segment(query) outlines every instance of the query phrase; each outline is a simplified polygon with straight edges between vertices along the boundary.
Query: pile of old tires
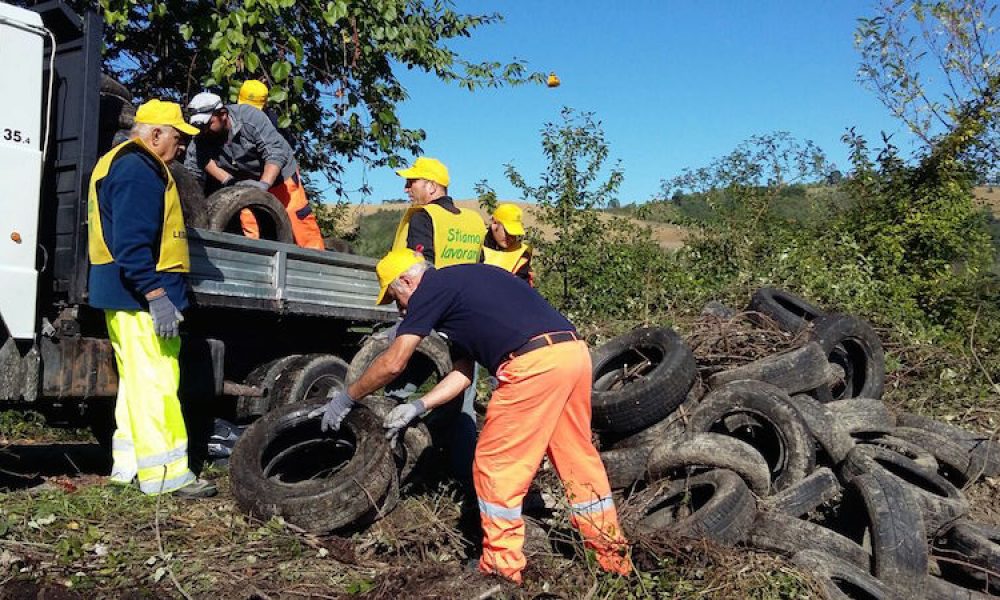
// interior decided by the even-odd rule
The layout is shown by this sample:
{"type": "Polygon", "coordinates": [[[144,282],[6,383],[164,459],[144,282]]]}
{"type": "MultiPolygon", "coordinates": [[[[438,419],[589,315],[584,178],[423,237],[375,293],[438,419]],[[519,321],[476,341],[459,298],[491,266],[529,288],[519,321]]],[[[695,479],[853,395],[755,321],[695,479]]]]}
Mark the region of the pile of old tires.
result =
{"type": "MultiPolygon", "coordinates": [[[[702,538],[724,545],[749,547],[780,553],[816,577],[832,598],[977,598],[1000,594],[1000,529],[971,521],[964,487],[1000,472],[1000,446],[986,436],[918,415],[894,412],[881,401],[885,378],[884,354],[878,336],[868,323],[851,315],[829,314],[788,292],[765,288],[756,293],[748,309],[762,326],[782,328],[801,343],[795,348],[730,368],[701,373],[694,355],[679,335],[667,328],[640,328],[593,350],[593,422],[608,475],[619,499],[623,523],[635,538],[663,535],[702,538]]],[[[731,313],[716,305],[713,318],[727,319],[731,313]]]]}
{"type": "MultiPolygon", "coordinates": [[[[236,419],[247,420],[259,416],[236,441],[229,464],[233,493],[240,509],[261,519],[280,517],[290,524],[313,533],[341,532],[360,529],[391,512],[399,500],[400,486],[417,480],[430,464],[440,463],[436,450],[434,419],[409,427],[394,446],[386,440],[383,419],[401,398],[370,396],[362,399],[337,432],[321,432],[319,419],[308,414],[324,405],[329,391],[353,381],[390,345],[385,338],[373,337],[363,346],[350,365],[330,354],[289,355],[260,365],[247,377],[247,383],[264,391],[264,395],[237,398],[236,419]]],[[[398,394],[411,393],[452,370],[447,344],[436,335],[423,339],[408,369],[386,388],[398,394]]]]}

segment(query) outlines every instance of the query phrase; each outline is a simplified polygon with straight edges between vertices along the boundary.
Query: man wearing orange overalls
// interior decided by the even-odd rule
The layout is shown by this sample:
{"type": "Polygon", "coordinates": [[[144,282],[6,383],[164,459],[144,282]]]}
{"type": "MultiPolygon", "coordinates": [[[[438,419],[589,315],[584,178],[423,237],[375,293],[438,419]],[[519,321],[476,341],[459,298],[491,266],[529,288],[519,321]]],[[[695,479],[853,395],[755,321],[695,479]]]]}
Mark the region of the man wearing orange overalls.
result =
{"type": "Polygon", "coordinates": [[[574,326],[524,281],[495,266],[479,264],[457,265],[436,271],[419,254],[407,249],[392,250],[376,266],[380,289],[378,305],[394,301],[405,314],[391,345],[352,386],[331,396],[329,403],[311,415],[322,416],[322,430],[336,429],[357,400],[381,388],[402,372],[421,340],[433,330],[446,334],[456,355],[454,370],[421,398],[396,407],[384,421],[390,439],[424,413],[453,399],[470,384],[473,361],[486,366],[500,382],[491,399],[475,453],[473,473],[484,536],[480,570],[519,582],[525,565],[522,502],[543,457],[548,456],[564,485],[572,513],[571,520],[584,537],[585,545],[595,552],[599,566],[607,571],[628,575],[632,568],[619,524],[606,472],[591,439],[591,359],[586,343],[578,338],[574,326]]]}

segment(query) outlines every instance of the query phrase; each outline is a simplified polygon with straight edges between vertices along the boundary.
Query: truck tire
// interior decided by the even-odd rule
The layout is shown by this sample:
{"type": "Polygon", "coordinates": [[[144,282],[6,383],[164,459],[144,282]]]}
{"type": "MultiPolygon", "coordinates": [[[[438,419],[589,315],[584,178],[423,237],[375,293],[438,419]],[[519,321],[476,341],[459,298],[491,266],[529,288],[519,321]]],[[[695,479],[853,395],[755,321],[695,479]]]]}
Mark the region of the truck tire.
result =
{"type": "Polygon", "coordinates": [[[653,447],[646,464],[646,469],[651,479],[676,478],[677,472],[688,472],[692,469],[726,469],[738,474],[757,496],[767,496],[770,490],[770,472],[768,464],[755,448],[736,438],[712,433],[700,433],[688,436],[683,439],[659,444],[653,447]]]}
{"type": "MultiPolygon", "coordinates": [[[[823,310],[800,297],[787,291],[769,287],[765,287],[757,290],[751,298],[747,311],[767,317],[782,329],[793,333],[802,329],[811,321],[826,314],[823,310]]],[[[763,320],[757,319],[758,323],[763,320]]]]}
{"type": "Polygon", "coordinates": [[[790,556],[804,550],[819,548],[838,558],[867,571],[870,567],[871,555],[861,546],[845,536],[825,527],[802,519],[790,518],[786,513],[762,510],[758,514],[745,543],[749,547],[778,553],[786,556],[790,556]]]}
{"type": "Polygon", "coordinates": [[[720,544],[730,546],[742,541],[752,525],[756,511],[755,501],[749,489],[740,477],[731,471],[717,469],[686,479],[668,482],[658,488],[652,488],[650,494],[644,496],[643,500],[648,503],[636,528],[646,533],[665,532],[684,537],[710,539],[720,544]]]}
{"type": "Polygon", "coordinates": [[[873,574],[891,588],[909,598],[915,598],[921,595],[929,563],[925,527],[920,507],[909,486],[885,471],[875,470],[868,474],[856,476],[847,484],[858,494],[868,515],[869,528],[873,560],[873,574]]]}
{"type": "Polygon", "coordinates": [[[885,370],[884,350],[876,332],[867,322],[853,316],[840,314],[832,314],[815,319],[810,338],[819,344],[827,354],[829,362],[844,370],[844,378],[841,382],[819,388],[817,392],[817,398],[824,402],[860,397],[864,398],[881,399],[884,390],[885,370]]]}
{"type": "Polygon", "coordinates": [[[218,190],[205,199],[208,209],[208,226],[210,230],[243,235],[239,217],[240,213],[243,209],[249,209],[254,215],[257,221],[261,239],[293,244],[294,240],[291,223],[285,208],[277,198],[268,192],[259,189],[247,187],[230,187],[218,190]]]}
{"type": "Polygon", "coordinates": [[[769,497],[764,500],[764,506],[769,510],[781,512],[800,519],[820,506],[839,496],[843,490],[836,476],[829,468],[821,467],[816,470],[805,478],[782,491],[769,497]]]}
{"type": "Polygon", "coordinates": [[[908,458],[886,449],[870,446],[858,445],[850,452],[841,469],[841,476],[846,482],[859,475],[876,471],[883,471],[897,478],[909,487],[921,507],[928,536],[934,536],[941,530],[968,513],[969,507],[968,501],[961,491],[941,476],[918,465],[908,458]]]}
{"type": "Polygon", "coordinates": [[[168,167],[174,180],[180,199],[185,225],[194,228],[208,228],[209,224],[208,206],[201,183],[180,162],[174,161],[168,167]]]}
{"type": "Polygon", "coordinates": [[[592,356],[594,386],[592,396],[592,425],[595,430],[608,433],[629,434],[637,432],[663,420],[684,401],[696,375],[695,357],[680,337],[670,328],[643,328],[615,338],[595,350],[592,356]]]}
{"type": "Polygon", "coordinates": [[[310,412],[321,407],[324,403],[301,403],[283,406],[272,411],[250,426],[235,444],[230,462],[233,494],[239,507],[253,516],[266,519],[277,515],[309,532],[322,533],[362,526],[380,517],[391,501],[393,481],[397,478],[396,469],[380,420],[365,406],[356,407],[349,413],[338,432],[321,433],[320,419],[307,417],[310,412]]]}
{"type": "MultiPolygon", "coordinates": [[[[399,471],[399,480],[402,485],[415,481],[425,470],[429,464],[434,461],[432,437],[425,424],[421,422],[416,422],[406,428],[398,439],[393,451],[399,471]]],[[[391,399],[383,396],[370,395],[358,401],[369,408],[382,422],[398,403],[391,399]]]]}
{"type": "Polygon", "coordinates": [[[793,394],[815,389],[829,382],[829,365],[826,354],[818,344],[810,343],[798,348],[768,356],[744,365],[716,373],[710,376],[707,381],[710,388],[716,388],[728,382],[739,380],[757,380],[772,384],[784,390],[789,394],[793,394]]]}
{"type": "Polygon", "coordinates": [[[720,433],[738,438],[754,447],[767,461],[771,475],[772,490],[780,491],[802,479],[815,468],[816,452],[814,442],[805,425],[791,405],[787,394],[778,388],[766,383],[746,380],[733,382],[711,391],[694,411],[689,422],[689,431],[720,433]]]}
{"type": "Polygon", "coordinates": [[[285,369],[290,362],[300,357],[300,355],[288,355],[267,362],[257,366],[246,378],[244,384],[260,388],[264,396],[238,396],[236,402],[236,411],[235,416],[238,423],[245,423],[251,421],[266,413],[270,406],[270,394],[278,379],[285,376],[285,369]]]}
{"type": "Polygon", "coordinates": [[[888,586],[858,566],[822,551],[809,549],[795,553],[790,561],[816,580],[829,600],[904,600],[888,586]]]}

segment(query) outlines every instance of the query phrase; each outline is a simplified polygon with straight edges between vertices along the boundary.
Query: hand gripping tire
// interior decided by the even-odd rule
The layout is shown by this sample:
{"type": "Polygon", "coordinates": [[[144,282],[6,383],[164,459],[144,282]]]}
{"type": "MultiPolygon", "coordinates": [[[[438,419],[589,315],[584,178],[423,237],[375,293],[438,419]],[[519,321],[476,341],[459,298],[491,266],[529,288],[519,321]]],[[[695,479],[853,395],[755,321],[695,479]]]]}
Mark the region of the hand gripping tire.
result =
{"type": "Polygon", "coordinates": [[[260,239],[292,244],[294,240],[291,222],[285,208],[277,198],[268,192],[250,187],[227,187],[219,190],[210,195],[205,201],[208,208],[208,226],[210,230],[243,235],[239,216],[243,209],[249,209],[256,219],[259,230],[260,239]]]}
{"type": "Polygon", "coordinates": [[[925,528],[921,508],[912,492],[913,488],[885,471],[875,470],[868,474],[856,476],[847,485],[858,494],[868,516],[869,530],[873,559],[873,574],[894,590],[909,598],[919,597],[923,591],[924,579],[928,571],[928,553],[925,528]]]}
{"type": "Polygon", "coordinates": [[[608,477],[610,485],[613,490],[627,489],[638,483],[647,479],[646,465],[648,457],[651,451],[651,447],[645,446],[609,450],[601,452],[600,456],[608,477]]]}
{"type": "Polygon", "coordinates": [[[646,464],[646,469],[651,479],[677,478],[678,472],[690,472],[696,469],[726,469],[738,474],[757,496],[766,496],[770,489],[770,470],[768,464],[757,450],[745,442],[729,436],[711,433],[692,434],[680,440],[664,442],[653,447],[646,464]]]}
{"type": "Polygon", "coordinates": [[[689,432],[714,432],[736,437],[753,446],[767,461],[771,474],[772,490],[779,491],[804,478],[815,466],[816,451],[814,443],[803,422],[791,406],[789,396],[775,386],[755,381],[736,381],[708,393],[693,413],[689,423],[689,432]],[[738,427],[732,427],[727,423],[739,423],[738,427]]]}
{"type": "Polygon", "coordinates": [[[842,382],[818,388],[816,398],[823,402],[860,397],[880,400],[884,391],[885,369],[884,351],[876,332],[867,322],[849,315],[832,314],[816,319],[813,323],[811,339],[819,344],[827,355],[829,362],[844,370],[844,378],[842,382]]]}
{"type": "Polygon", "coordinates": [[[772,384],[791,394],[813,390],[829,383],[829,365],[826,354],[817,343],[809,343],[804,346],[781,353],[769,356],[741,366],[716,373],[708,377],[708,385],[713,389],[729,382],[739,380],[757,380],[772,384]]]}
{"type": "MultiPolygon", "coordinates": [[[[399,470],[399,480],[401,484],[410,483],[418,478],[434,460],[434,450],[431,435],[424,423],[417,421],[406,427],[393,450],[394,457],[399,470]]],[[[358,401],[369,408],[382,422],[398,403],[389,397],[370,395],[358,401]]]]}
{"type": "Polygon", "coordinates": [[[798,394],[790,398],[790,404],[805,424],[809,432],[815,439],[831,465],[839,465],[846,457],[855,444],[855,440],[838,422],[835,414],[824,404],[805,394],[798,394]]]}
{"type": "Polygon", "coordinates": [[[817,469],[805,478],[782,491],[763,500],[763,507],[769,510],[781,512],[800,519],[820,506],[839,496],[842,491],[842,487],[836,476],[829,468],[823,467],[817,469]]]}
{"type": "Polygon", "coordinates": [[[592,396],[592,425],[595,430],[608,433],[629,434],[642,430],[664,419],[684,401],[696,375],[696,366],[693,354],[683,341],[673,330],[666,328],[643,328],[615,338],[595,350],[592,355],[594,386],[592,396]]]}
{"type": "Polygon", "coordinates": [[[909,486],[922,510],[924,520],[928,535],[933,537],[939,531],[965,515],[969,509],[968,501],[963,493],[943,477],[918,465],[906,457],[886,449],[872,446],[858,445],[850,452],[841,469],[842,480],[849,481],[855,476],[876,471],[885,471],[909,486]]]}
{"type": "Polygon", "coordinates": [[[380,422],[370,410],[363,406],[355,407],[345,419],[338,433],[321,433],[319,419],[306,416],[323,403],[301,403],[278,407],[250,426],[235,444],[230,462],[233,493],[240,508],[252,515],[264,519],[279,516],[308,531],[319,533],[363,526],[380,517],[392,504],[393,486],[398,484],[395,465],[380,422]]]}
{"type": "Polygon", "coordinates": [[[823,310],[800,297],[787,291],[775,288],[765,287],[757,290],[753,295],[747,308],[748,311],[768,317],[782,329],[793,333],[802,329],[811,321],[826,314],[823,310]]]}
{"type": "Polygon", "coordinates": [[[870,574],[867,570],[824,552],[810,549],[797,552],[791,559],[793,564],[812,576],[819,583],[829,600],[904,600],[896,592],[870,574]]]}
{"type": "Polygon", "coordinates": [[[758,514],[746,541],[746,546],[790,556],[804,550],[818,548],[867,572],[870,567],[871,556],[863,547],[852,540],[830,529],[802,519],[790,518],[786,513],[762,510],[758,514]]]}
{"type": "Polygon", "coordinates": [[[717,469],[689,478],[673,481],[663,480],[661,485],[647,489],[639,495],[644,506],[643,515],[636,528],[644,533],[667,532],[682,537],[710,539],[723,545],[731,546],[742,541],[753,523],[756,507],[752,494],[741,478],[731,471],[717,469]]]}

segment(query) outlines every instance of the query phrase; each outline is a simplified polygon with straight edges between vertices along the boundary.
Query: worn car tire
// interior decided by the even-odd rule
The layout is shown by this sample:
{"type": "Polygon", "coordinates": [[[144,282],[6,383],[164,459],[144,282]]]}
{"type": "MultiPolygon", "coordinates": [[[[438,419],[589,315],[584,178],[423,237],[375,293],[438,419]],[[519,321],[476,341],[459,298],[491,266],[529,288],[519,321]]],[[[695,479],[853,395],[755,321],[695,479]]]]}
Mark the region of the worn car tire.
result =
{"type": "Polygon", "coordinates": [[[953,573],[955,578],[975,583],[978,590],[1000,595],[1000,579],[995,574],[1000,572],[1000,527],[983,524],[961,519],[935,541],[935,553],[944,556],[950,560],[940,562],[942,573],[946,575],[953,573]]]}
{"type": "Polygon", "coordinates": [[[870,574],[868,570],[822,551],[809,549],[795,553],[792,557],[791,562],[814,578],[820,585],[829,600],[904,600],[899,594],[870,574]]]}
{"type": "Polygon", "coordinates": [[[933,456],[937,464],[936,471],[958,487],[964,486],[981,469],[973,469],[972,454],[960,445],[948,438],[933,432],[922,429],[909,427],[898,427],[893,430],[893,436],[904,440],[922,449],[933,456]]]}
{"type": "Polygon", "coordinates": [[[758,512],[753,526],[744,545],[762,550],[766,550],[789,556],[804,550],[819,548],[832,555],[867,571],[870,567],[871,555],[861,546],[850,539],[832,530],[805,520],[793,518],[781,512],[763,510],[758,512]]]}
{"type": "Polygon", "coordinates": [[[937,472],[939,467],[937,460],[932,454],[920,446],[904,439],[892,435],[884,434],[876,434],[870,437],[865,437],[857,439],[857,444],[874,446],[885,448],[908,458],[913,461],[918,465],[928,470],[937,472]]]}
{"type": "Polygon", "coordinates": [[[848,481],[856,476],[878,470],[887,472],[909,486],[921,507],[928,535],[933,536],[942,529],[967,514],[969,507],[968,501],[960,490],[937,473],[921,467],[906,457],[886,449],[872,446],[858,445],[850,452],[841,469],[841,478],[848,481]]]}
{"type": "Polygon", "coordinates": [[[787,291],[769,287],[765,287],[757,290],[753,295],[747,308],[748,311],[768,317],[782,329],[793,333],[802,329],[811,321],[826,314],[823,310],[800,297],[787,291]]]}
{"type": "Polygon", "coordinates": [[[646,480],[647,476],[646,464],[652,448],[647,446],[635,447],[602,451],[600,456],[609,480],[612,490],[627,489],[639,482],[646,480]]]}
{"type": "MultiPolygon", "coordinates": [[[[418,421],[405,428],[397,442],[393,452],[399,472],[399,483],[404,484],[409,483],[418,479],[435,459],[432,437],[425,424],[418,421]]],[[[395,400],[382,396],[370,395],[358,401],[367,407],[383,422],[388,415],[398,404],[395,400]]]]}
{"type": "MultiPolygon", "coordinates": [[[[405,371],[395,380],[384,387],[388,390],[396,389],[408,382],[418,386],[425,383],[428,378],[435,377],[440,380],[452,370],[452,361],[448,345],[440,336],[433,334],[423,338],[418,346],[405,371]]],[[[368,338],[350,362],[346,377],[347,385],[353,384],[390,345],[389,341],[384,337],[374,336],[368,338]]]]}
{"type": "Polygon", "coordinates": [[[825,467],[820,467],[803,479],[764,500],[763,508],[783,513],[796,518],[803,517],[820,506],[838,497],[842,491],[842,486],[833,471],[825,467]]]}
{"type": "Polygon", "coordinates": [[[750,381],[736,381],[708,393],[692,414],[689,424],[690,432],[713,432],[733,436],[746,442],[758,450],[768,463],[771,475],[772,490],[779,491],[804,478],[815,467],[816,451],[812,438],[805,425],[791,405],[788,395],[777,387],[762,382],[750,381]],[[736,415],[741,426],[731,430],[726,420],[736,415]]]}
{"type": "Polygon", "coordinates": [[[677,333],[668,328],[642,328],[612,339],[592,352],[594,390],[592,394],[592,426],[596,431],[621,434],[635,433],[663,420],[684,401],[696,375],[696,366],[693,354],[677,333]],[[627,373],[635,367],[635,373],[627,373]]]}
{"type": "Polygon", "coordinates": [[[270,394],[278,380],[287,376],[286,367],[302,355],[288,355],[258,365],[245,379],[245,385],[261,388],[263,396],[239,396],[236,401],[236,418],[238,422],[248,422],[266,413],[271,405],[270,394]]]}
{"type": "Polygon", "coordinates": [[[326,400],[331,390],[345,388],[348,365],[343,359],[331,354],[307,354],[298,357],[285,365],[283,375],[275,381],[269,395],[269,410],[285,405],[306,402],[321,402],[326,400]]]}
{"type": "Polygon", "coordinates": [[[648,505],[637,525],[638,530],[646,533],[665,532],[684,537],[710,539],[722,545],[735,545],[744,539],[753,522],[757,507],[752,494],[741,477],[730,471],[718,469],[688,478],[664,483],[659,489],[652,487],[648,505]],[[685,507],[693,509],[690,513],[682,516],[678,514],[685,507]]]}
{"type": "Polygon", "coordinates": [[[181,162],[174,161],[168,167],[174,180],[181,203],[185,226],[195,228],[209,228],[209,210],[201,183],[185,168],[181,162]]]}
{"type": "Polygon", "coordinates": [[[235,444],[230,461],[233,494],[240,508],[262,519],[279,516],[308,531],[320,533],[363,525],[380,516],[391,493],[397,471],[381,423],[371,411],[363,406],[357,407],[347,415],[338,433],[320,433],[320,419],[307,417],[310,412],[320,407],[324,403],[300,403],[280,407],[268,413],[249,427],[235,444]]]}
{"type": "Polygon", "coordinates": [[[790,404],[805,424],[809,432],[815,439],[831,465],[835,466],[841,463],[855,444],[855,440],[842,426],[827,405],[819,402],[807,394],[798,394],[790,397],[790,404]]]}
{"type": "Polygon", "coordinates": [[[887,471],[873,470],[870,474],[855,476],[847,485],[858,494],[868,515],[869,529],[873,560],[873,574],[891,588],[907,597],[918,597],[922,592],[923,580],[928,571],[928,553],[925,527],[921,509],[910,487],[887,471]]]}
{"type": "Polygon", "coordinates": [[[833,401],[826,404],[833,413],[840,427],[851,434],[891,433],[895,426],[895,418],[885,404],[880,400],[865,398],[852,398],[848,399],[833,401]]]}
{"type": "MultiPolygon", "coordinates": [[[[671,415],[657,423],[636,433],[623,436],[611,434],[603,434],[602,438],[611,449],[645,446],[653,446],[662,442],[680,439],[684,436],[691,415],[694,409],[699,403],[698,399],[693,399],[689,391],[689,397],[671,415]]],[[[696,387],[692,387],[693,392],[696,387]]]]}
{"type": "Polygon", "coordinates": [[[768,464],[757,450],[745,442],[729,436],[712,433],[697,433],[678,440],[663,442],[653,447],[646,464],[646,470],[652,479],[677,478],[678,472],[686,472],[695,469],[727,469],[738,474],[757,496],[767,496],[770,490],[770,470],[768,464]]]}
{"type": "Polygon", "coordinates": [[[819,344],[827,354],[829,362],[844,370],[844,382],[820,387],[817,392],[817,398],[822,402],[860,397],[862,398],[881,399],[884,390],[885,372],[884,350],[876,332],[867,322],[849,315],[833,314],[816,319],[812,324],[811,339],[819,344]]]}
{"type": "Polygon", "coordinates": [[[929,576],[925,579],[926,584],[924,600],[987,600],[991,598],[995,598],[997,594],[988,594],[973,590],[963,585],[957,585],[941,577],[929,576]]]}
{"type": "Polygon", "coordinates": [[[818,344],[811,343],[785,352],[768,356],[744,365],[719,372],[708,377],[708,385],[713,389],[730,382],[740,380],[757,380],[772,384],[784,390],[789,394],[793,394],[814,389],[829,382],[829,365],[826,354],[818,344]]]}
{"type": "Polygon", "coordinates": [[[208,209],[208,229],[238,235],[243,235],[239,217],[240,213],[243,209],[249,209],[255,216],[259,229],[260,239],[292,244],[294,240],[291,222],[285,208],[277,198],[268,192],[253,187],[229,187],[218,190],[205,199],[208,209]]]}
{"type": "Polygon", "coordinates": [[[993,476],[1000,475],[1000,443],[992,439],[990,435],[976,432],[922,415],[901,412],[897,416],[897,426],[913,427],[930,431],[946,437],[965,448],[970,456],[971,476],[993,476]]]}

